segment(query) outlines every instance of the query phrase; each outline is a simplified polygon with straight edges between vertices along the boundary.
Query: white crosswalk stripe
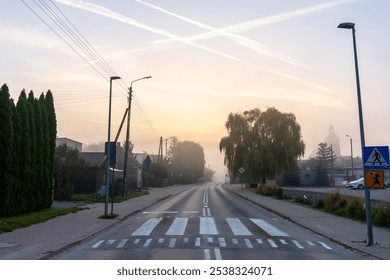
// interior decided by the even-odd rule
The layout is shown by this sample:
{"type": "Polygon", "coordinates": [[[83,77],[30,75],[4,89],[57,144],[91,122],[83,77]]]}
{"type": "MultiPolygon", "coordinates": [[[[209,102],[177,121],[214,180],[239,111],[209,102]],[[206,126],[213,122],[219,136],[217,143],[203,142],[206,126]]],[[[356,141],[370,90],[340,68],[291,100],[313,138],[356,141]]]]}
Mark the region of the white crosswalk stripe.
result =
{"type": "Polygon", "coordinates": [[[281,236],[285,237],[289,236],[288,234],[272,225],[265,221],[260,219],[250,219],[251,221],[259,227],[266,232],[271,236],[281,236]]]}
{"type": "Polygon", "coordinates": [[[217,235],[218,233],[217,227],[216,227],[215,223],[214,218],[210,217],[200,217],[200,229],[199,233],[202,235],[217,235]]]}
{"type": "Polygon", "coordinates": [[[134,232],[133,231],[132,236],[149,236],[151,233],[155,228],[161,221],[164,218],[154,218],[150,219],[146,222],[139,228],[134,232]]]}
{"type": "Polygon", "coordinates": [[[183,235],[187,226],[188,218],[175,218],[175,219],[171,226],[166,233],[166,235],[183,235]]]}
{"type": "Polygon", "coordinates": [[[243,225],[243,223],[237,218],[226,218],[226,220],[232,231],[235,235],[243,235],[248,236],[253,234],[243,225]]]}
{"type": "Polygon", "coordinates": [[[238,248],[252,249],[268,247],[269,248],[283,248],[288,247],[302,250],[306,249],[310,250],[319,249],[333,250],[330,246],[324,242],[320,241],[300,240],[300,241],[289,238],[288,234],[264,220],[251,218],[226,218],[204,217],[157,217],[148,219],[132,232],[130,237],[119,239],[113,239],[99,240],[90,246],[94,249],[111,247],[116,249],[137,248],[191,248],[204,249],[205,256],[218,257],[219,249],[216,252],[214,249],[238,248]],[[262,239],[256,227],[261,229],[265,232],[262,239]],[[207,248],[214,248],[207,252],[207,248]],[[199,232],[193,231],[198,228],[199,232]]]}

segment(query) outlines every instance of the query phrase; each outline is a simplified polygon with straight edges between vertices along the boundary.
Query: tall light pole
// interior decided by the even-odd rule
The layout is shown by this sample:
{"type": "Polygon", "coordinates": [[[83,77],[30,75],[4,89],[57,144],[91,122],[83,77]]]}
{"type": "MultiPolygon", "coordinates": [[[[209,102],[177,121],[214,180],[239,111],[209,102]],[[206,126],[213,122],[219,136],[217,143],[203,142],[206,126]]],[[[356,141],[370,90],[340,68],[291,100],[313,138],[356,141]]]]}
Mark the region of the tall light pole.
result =
{"type": "MultiPolygon", "coordinates": [[[[365,142],[364,129],[363,120],[362,105],[360,87],[359,74],[358,67],[357,50],[356,46],[355,29],[355,24],[350,22],[338,24],[338,28],[347,29],[352,29],[353,41],[354,52],[355,70],[356,77],[357,95],[358,102],[359,118],[360,129],[361,145],[361,152],[363,157],[364,152],[365,142]]],[[[373,243],[373,233],[372,224],[371,209],[370,192],[369,188],[365,188],[365,203],[366,215],[367,229],[368,241],[367,246],[371,246],[373,243]]],[[[364,171],[364,166],[362,166],[362,167],[364,171]]]]}
{"type": "Polygon", "coordinates": [[[122,79],[118,76],[111,76],[110,79],[109,103],[109,107],[108,126],[108,133],[107,148],[106,163],[106,167],[105,186],[106,186],[105,191],[105,210],[104,215],[107,216],[108,209],[108,205],[109,185],[109,181],[110,183],[109,177],[110,157],[111,153],[110,148],[110,144],[111,124],[111,111],[112,91],[112,82],[113,80],[122,79]]]}
{"type": "Polygon", "coordinates": [[[350,143],[351,157],[351,172],[352,180],[354,180],[354,171],[353,156],[353,151],[352,140],[351,136],[347,134],[346,136],[350,139],[350,143]]]}
{"type": "Polygon", "coordinates": [[[128,158],[129,136],[130,132],[130,118],[131,110],[132,92],[133,94],[132,87],[133,83],[144,79],[148,79],[153,78],[150,76],[146,76],[132,81],[129,90],[129,94],[127,116],[127,127],[125,145],[125,154],[124,161],[123,178],[123,182],[122,195],[124,195],[125,194],[126,182],[127,164],[128,158]]]}

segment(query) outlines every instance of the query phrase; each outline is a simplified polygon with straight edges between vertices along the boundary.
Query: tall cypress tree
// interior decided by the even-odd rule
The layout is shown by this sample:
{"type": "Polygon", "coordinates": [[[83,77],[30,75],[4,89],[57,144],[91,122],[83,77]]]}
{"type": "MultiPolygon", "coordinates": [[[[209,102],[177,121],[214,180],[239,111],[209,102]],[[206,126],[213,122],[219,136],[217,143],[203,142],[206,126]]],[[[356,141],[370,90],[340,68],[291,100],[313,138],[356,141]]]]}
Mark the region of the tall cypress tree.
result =
{"type": "Polygon", "coordinates": [[[2,216],[12,214],[12,202],[11,195],[13,191],[12,188],[13,184],[12,175],[12,161],[13,137],[12,114],[12,104],[10,98],[8,85],[4,84],[0,90],[0,160],[0,215],[2,216]]]}
{"type": "Polygon", "coordinates": [[[36,135],[36,131],[35,114],[33,106],[34,99],[34,95],[31,90],[28,95],[27,101],[28,119],[30,130],[29,132],[30,142],[31,143],[30,148],[31,163],[30,167],[31,171],[30,184],[29,193],[31,196],[31,203],[29,203],[29,211],[35,211],[37,208],[37,201],[38,197],[37,190],[37,172],[35,167],[37,154],[36,135]]]}
{"type": "Polygon", "coordinates": [[[44,194],[43,196],[44,188],[44,183],[43,176],[44,178],[43,167],[43,152],[44,148],[43,137],[42,112],[40,104],[37,99],[33,98],[32,105],[34,113],[35,123],[35,143],[36,147],[35,151],[36,155],[35,159],[35,163],[33,167],[35,170],[36,178],[34,190],[36,194],[37,202],[37,209],[45,209],[45,204],[43,200],[44,194]]]}
{"type": "Polygon", "coordinates": [[[27,198],[27,203],[22,211],[23,213],[32,209],[30,205],[35,198],[33,197],[32,190],[31,180],[32,174],[31,165],[32,167],[31,152],[31,148],[32,142],[30,136],[30,126],[27,99],[25,90],[22,90],[17,103],[17,110],[19,115],[21,128],[21,135],[22,142],[20,146],[20,155],[24,159],[20,161],[19,170],[19,176],[24,196],[27,198]]]}
{"type": "MultiPolygon", "coordinates": [[[[46,145],[47,145],[48,153],[48,170],[50,178],[53,178],[54,174],[54,156],[56,144],[57,128],[57,123],[53,97],[52,93],[49,89],[48,91],[45,98],[46,113],[47,111],[48,128],[49,132],[48,133],[48,141],[46,145]]],[[[51,196],[52,193],[52,189],[51,187],[48,191],[51,196]]],[[[51,200],[50,203],[51,205],[51,200]]]]}
{"type": "Polygon", "coordinates": [[[49,171],[49,162],[50,162],[48,142],[49,142],[49,134],[48,119],[47,112],[45,104],[45,97],[43,93],[42,93],[39,99],[39,104],[41,108],[42,118],[42,142],[43,140],[42,147],[43,147],[42,152],[42,158],[43,162],[42,171],[42,194],[44,206],[46,208],[50,207],[51,203],[52,179],[49,171]]]}
{"type": "Polygon", "coordinates": [[[22,130],[19,113],[15,105],[13,103],[13,128],[14,132],[13,143],[13,148],[12,152],[13,156],[13,160],[12,164],[13,166],[12,171],[14,187],[13,190],[14,190],[13,197],[15,205],[14,210],[14,215],[22,214],[26,206],[26,198],[24,194],[23,189],[21,186],[21,180],[19,176],[20,172],[20,164],[23,160],[23,157],[20,152],[22,143],[21,134],[22,136],[22,130]]]}

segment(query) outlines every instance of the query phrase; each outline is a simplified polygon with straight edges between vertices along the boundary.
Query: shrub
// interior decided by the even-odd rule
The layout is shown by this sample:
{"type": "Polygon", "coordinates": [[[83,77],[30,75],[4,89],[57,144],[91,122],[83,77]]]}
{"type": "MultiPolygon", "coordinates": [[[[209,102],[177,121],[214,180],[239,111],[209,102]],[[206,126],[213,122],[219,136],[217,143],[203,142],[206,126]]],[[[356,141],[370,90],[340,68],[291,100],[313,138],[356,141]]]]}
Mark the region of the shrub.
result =
{"type": "Polygon", "coordinates": [[[339,193],[339,191],[337,191],[326,195],[324,199],[324,204],[325,208],[327,211],[332,213],[336,211],[341,208],[345,207],[348,203],[348,201],[344,196],[339,193]]]}
{"type": "Polygon", "coordinates": [[[355,198],[351,198],[346,206],[346,216],[353,219],[358,220],[362,220],[364,221],[366,217],[366,215],[364,207],[364,203],[362,198],[354,197],[355,198]]]}
{"type": "Polygon", "coordinates": [[[277,187],[274,185],[261,185],[257,191],[257,193],[266,196],[277,196],[277,191],[278,193],[277,187]]]}
{"type": "Polygon", "coordinates": [[[372,213],[373,224],[377,226],[390,226],[390,208],[388,207],[386,207],[382,204],[378,204],[373,208],[372,213]]]}

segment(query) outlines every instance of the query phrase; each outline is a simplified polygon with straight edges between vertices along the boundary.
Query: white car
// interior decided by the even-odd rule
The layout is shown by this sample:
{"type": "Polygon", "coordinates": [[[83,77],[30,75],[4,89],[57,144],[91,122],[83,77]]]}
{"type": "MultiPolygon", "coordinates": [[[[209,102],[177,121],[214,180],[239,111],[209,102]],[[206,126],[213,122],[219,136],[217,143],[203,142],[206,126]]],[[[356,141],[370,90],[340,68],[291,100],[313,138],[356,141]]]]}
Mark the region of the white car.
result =
{"type": "Polygon", "coordinates": [[[349,184],[349,187],[353,189],[364,189],[364,178],[360,178],[360,179],[353,181],[352,180],[349,184]]]}

